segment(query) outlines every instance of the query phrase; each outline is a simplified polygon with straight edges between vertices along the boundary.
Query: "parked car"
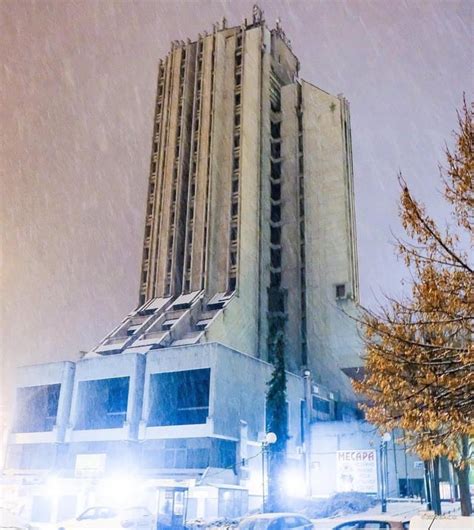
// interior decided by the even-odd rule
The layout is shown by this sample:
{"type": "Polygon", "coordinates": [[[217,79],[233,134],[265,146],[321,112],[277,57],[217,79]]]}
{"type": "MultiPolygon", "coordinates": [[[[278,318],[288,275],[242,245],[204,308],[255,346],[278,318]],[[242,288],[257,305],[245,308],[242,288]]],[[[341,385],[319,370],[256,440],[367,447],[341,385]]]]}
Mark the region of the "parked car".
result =
{"type": "Polygon", "coordinates": [[[307,518],[298,514],[292,513],[265,513],[252,516],[242,519],[238,526],[239,530],[313,530],[313,523],[307,518]]]}
{"type": "Polygon", "coordinates": [[[0,507],[0,530],[30,530],[30,526],[20,517],[7,508],[0,507]]]}
{"type": "Polygon", "coordinates": [[[341,530],[409,530],[409,520],[393,516],[385,515],[367,515],[365,516],[357,515],[341,518],[339,518],[331,522],[325,522],[325,526],[316,526],[316,529],[341,530]]]}
{"type": "Polygon", "coordinates": [[[150,511],[145,507],[138,506],[119,510],[105,506],[98,506],[94,507],[90,507],[77,517],[60,523],[58,530],[121,530],[125,529],[130,530],[154,530],[155,524],[154,518],[150,511]]]}

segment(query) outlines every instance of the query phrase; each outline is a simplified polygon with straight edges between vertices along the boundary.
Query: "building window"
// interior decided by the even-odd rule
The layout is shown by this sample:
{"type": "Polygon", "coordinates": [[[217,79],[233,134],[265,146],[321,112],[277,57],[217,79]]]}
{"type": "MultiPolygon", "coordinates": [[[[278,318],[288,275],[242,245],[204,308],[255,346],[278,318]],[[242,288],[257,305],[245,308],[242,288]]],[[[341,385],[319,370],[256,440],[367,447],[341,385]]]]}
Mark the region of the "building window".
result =
{"type": "Polygon", "coordinates": [[[234,179],[233,181],[232,179],[232,193],[237,193],[239,188],[239,183],[238,179],[234,179]]]}
{"type": "Polygon", "coordinates": [[[272,226],[270,228],[271,239],[271,243],[275,245],[279,245],[281,241],[281,228],[272,226]]]}
{"type": "Polygon", "coordinates": [[[236,289],[236,277],[234,276],[230,276],[228,282],[228,291],[231,292],[235,291],[236,289]]]}
{"type": "Polygon", "coordinates": [[[279,204],[278,205],[274,205],[274,203],[271,207],[271,221],[276,223],[281,221],[281,208],[279,204]]]}
{"type": "Polygon", "coordinates": [[[271,272],[270,275],[270,286],[273,287],[279,287],[281,284],[281,273],[279,272],[271,272]]]}
{"type": "Polygon", "coordinates": [[[56,421],[61,384],[53,384],[51,385],[46,385],[17,388],[17,417],[15,418],[14,429],[15,432],[41,432],[52,431],[56,421]]]}
{"type": "Polygon", "coordinates": [[[115,378],[86,381],[79,382],[78,399],[79,410],[75,429],[95,429],[122,428],[126,419],[129,389],[129,377],[119,377],[115,378]]]}
{"type": "Polygon", "coordinates": [[[271,122],[271,135],[273,139],[279,139],[281,136],[281,122],[271,122]]]}
{"type": "Polygon", "coordinates": [[[274,249],[272,248],[270,252],[271,252],[271,266],[275,269],[277,269],[281,267],[281,249],[274,249]]]}
{"type": "Polygon", "coordinates": [[[155,426],[201,424],[206,423],[209,411],[210,368],[202,369],[154,374],[150,378],[151,405],[148,426],[155,426]]]}
{"type": "Polygon", "coordinates": [[[284,293],[282,289],[278,287],[274,288],[269,288],[268,293],[268,311],[271,313],[285,313],[285,300],[284,293]]]}
{"type": "Polygon", "coordinates": [[[281,158],[281,145],[278,141],[277,143],[272,143],[271,146],[271,156],[275,159],[277,159],[281,158]]]}
{"type": "Polygon", "coordinates": [[[273,183],[272,181],[271,186],[271,199],[275,201],[279,201],[281,197],[281,185],[278,183],[273,183]]]}
{"type": "Polygon", "coordinates": [[[303,156],[300,156],[299,159],[299,173],[302,174],[304,173],[304,167],[303,156]]]}
{"type": "Polygon", "coordinates": [[[279,162],[271,162],[271,178],[275,180],[276,180],[280,179],[281,175],[281,163],[279,162]]]}
{"type": "Polygon", "coordinates": [[[328,400],[324,399],[318,397],[313,395],[312,398],[312,406],[315,411],[320,412],[324,414],[330,414],[330,404],[328,400]]]}
{"type": "Polygon", "coordinates": [[[336,299],[342,299],[346,298],[346,288],[345,284],[339,284],[335,286],[336,292],[336,299]]]}

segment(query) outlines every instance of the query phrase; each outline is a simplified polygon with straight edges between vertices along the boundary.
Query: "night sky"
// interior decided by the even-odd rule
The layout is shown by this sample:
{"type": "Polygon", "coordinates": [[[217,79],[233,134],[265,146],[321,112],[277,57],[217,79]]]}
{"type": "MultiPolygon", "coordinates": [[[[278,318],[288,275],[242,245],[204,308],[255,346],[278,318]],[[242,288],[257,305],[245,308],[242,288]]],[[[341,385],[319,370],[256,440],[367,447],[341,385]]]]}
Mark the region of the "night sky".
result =
{"type": "MultiPolygon", "coordinates": [[[[230,25],[239,24],[247,15],[250,19],[253,1],[111,1],[0,1],[0,51],[3,65],[0,71],[2,272],[1,281],[1,347],[3,375],[8,377],[12,365],[77,358],[79,350],[89,350],[136,306],[137,300],[158,59],[167,54],[171,40],[193,38],[225,15],[230,25]]],[[[473,80],[472,65],[473,1],[362,1],[274,0],[260,2],[268,25],[273,26],[278,15],[301,63],[301,77],[332,93],[343,93],[351,103],[359,258],[362,302],[370,306],[381,292],[398,293],[404,266],[394,257],[391,232],[400,230],[397,215],[397,172],[401,169],[415,192],[435,213],[443,213],[437,164],[443,161],[444,142],[451,143],[463,91],[472,94],[473,80]]]]}

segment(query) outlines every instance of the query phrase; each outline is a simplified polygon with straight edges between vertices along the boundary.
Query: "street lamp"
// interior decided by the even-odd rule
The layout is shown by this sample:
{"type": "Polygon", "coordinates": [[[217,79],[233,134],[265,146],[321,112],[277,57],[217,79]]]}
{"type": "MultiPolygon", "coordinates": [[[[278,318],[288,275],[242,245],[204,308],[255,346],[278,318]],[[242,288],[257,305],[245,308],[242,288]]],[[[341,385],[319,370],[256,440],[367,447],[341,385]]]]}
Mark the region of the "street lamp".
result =
{"type": "Polygon", "coordinates": [[[267,447],[277,441],[277,437],[275,433],[271,432],[267,432],[262,442],[262,448],[261,452],[262,456],[262,513],[265,513],[265,455],[267,447]]]}
{"type": "Polygon", "coordinates": [[[381,470],[380,475],[381,497],[381,510],[383,514],[387,512],[388,481],[388,458],[387,443],[391,440],[391,436],[388,432],[383,434],[382,439],[380,445],[380,466],[381,470]]]}

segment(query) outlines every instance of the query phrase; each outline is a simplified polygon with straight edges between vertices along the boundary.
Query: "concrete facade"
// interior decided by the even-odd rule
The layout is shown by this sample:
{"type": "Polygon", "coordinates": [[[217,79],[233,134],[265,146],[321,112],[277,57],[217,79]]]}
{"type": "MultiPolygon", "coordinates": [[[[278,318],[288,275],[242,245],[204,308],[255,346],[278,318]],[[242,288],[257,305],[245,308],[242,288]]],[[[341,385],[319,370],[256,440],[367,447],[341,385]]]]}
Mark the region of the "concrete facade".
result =
{"type": "Polygon", "coordinates": [[[349,107],[343,96],[332,96],[298,77],[299,64],[280,25],[271,30],[265,25],[262,12],[256,8],[252,20],[228,29],[224,23],[215,25],[212,34],[201,36],[194,42],[174,42],[168,56],[160,62],[144,244],[139,307],[92,352],[103,354],[148,351],[155,348],[210,342],[218,342],[261,359],[272,361],[271,344],[280,327],[285,335],[287,368],[297,374],[309,368],[315,380],[331,389],[341,401],[355,401],[349,379],[342,370],[361,366],[356,325],[349,317],[353,314],[359,297],[349,107]]]}

